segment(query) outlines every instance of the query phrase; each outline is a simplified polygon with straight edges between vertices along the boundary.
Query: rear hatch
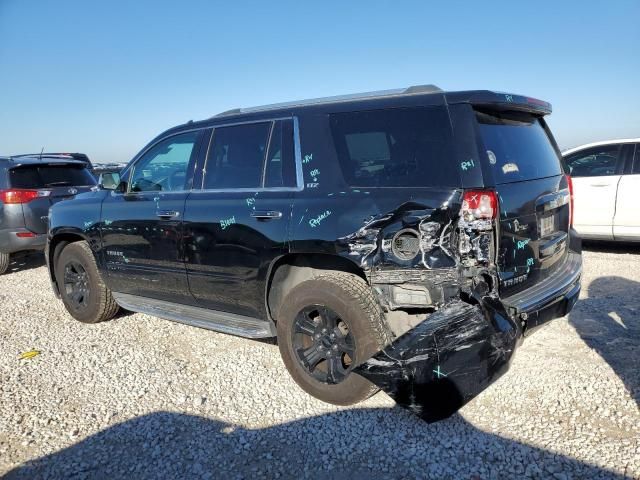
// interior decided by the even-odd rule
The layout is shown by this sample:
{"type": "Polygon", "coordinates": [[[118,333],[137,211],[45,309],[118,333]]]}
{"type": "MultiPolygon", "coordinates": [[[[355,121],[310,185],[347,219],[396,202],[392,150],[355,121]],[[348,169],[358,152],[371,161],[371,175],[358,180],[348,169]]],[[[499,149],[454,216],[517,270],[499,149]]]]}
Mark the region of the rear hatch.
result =
{"type": "Polygon", "coordinates": [[[476,109],[476,117],[483,146],[486,152],[487,169],[493,174],[500,205],[497,262],[500,280],[500,295],[506,297],[530,287],[560,267],[567,256],[570,215],[570,197],[567,179],[564,175],[556,145],[542,117],[533,113],[484,109],[476,109]]]}
{"type": "Polygon", "coordinates": [[[9,185],[11,189],[34,190],[38,192],[38,196],[22,204],[25,227],[32,232],[42,234],[47,232],[48,224],[48,211],[52,205],[62,200],[71,198],[80,193],[86,192],[96,185],[96,180],[84,164],[78,162],[70,163],[55,162],[50,164],[44,163],[19,165],[9,171],[9,185]]]}

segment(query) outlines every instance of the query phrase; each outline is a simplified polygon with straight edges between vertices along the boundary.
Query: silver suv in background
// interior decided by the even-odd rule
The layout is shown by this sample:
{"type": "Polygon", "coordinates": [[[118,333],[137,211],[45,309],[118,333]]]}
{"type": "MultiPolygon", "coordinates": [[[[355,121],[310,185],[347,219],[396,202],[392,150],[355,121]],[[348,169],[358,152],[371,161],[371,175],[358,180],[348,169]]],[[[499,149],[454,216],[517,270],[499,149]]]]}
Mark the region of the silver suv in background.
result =
{"type": "Polygon", "coordinates": [[[76,159],[70,155],[50,154],[24,155],[12,157],[0,157],[0,275],[7,271],[12,255],[24,252],[43,250],[46,242],[49,208],[58,201],[74,197],[76,194],[88,191],[96,185],[96,180],[91,171],[91,165],[88,160],[76,159]]]}

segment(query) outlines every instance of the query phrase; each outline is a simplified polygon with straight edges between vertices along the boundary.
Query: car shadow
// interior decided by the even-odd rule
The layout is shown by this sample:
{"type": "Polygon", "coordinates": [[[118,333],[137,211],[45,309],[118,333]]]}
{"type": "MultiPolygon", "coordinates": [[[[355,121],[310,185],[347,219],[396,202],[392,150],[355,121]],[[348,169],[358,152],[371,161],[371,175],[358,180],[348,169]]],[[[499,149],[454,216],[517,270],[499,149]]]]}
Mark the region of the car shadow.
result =
{"type": "Polygon", "coordinates": [[[339,479],[426,478],[517,478],[525,476],[575,478],[625,478],[616,473],[545,450],[484,432],[469,424],[459,415],[435,424],[424,423],[403,409],[391,408],[346,410],[303,419],[266,428],[252,430],[197,416],[160,411],[135,418],[110,427],[60,451],[26,462],[7,473],[5,480],[44,478],[135,479],[176,478],[325,478],[339,479]]]}
{"type": "Polygon", "coordinates": [[[588,297],[577,302],[569,317],[569,321],[586,344],[597,352],[610,366],[624,383],[636,404],[640,404],[640,340],[640,283],[619,276],[604,276],[593,280],[588,287],[588,297]]]}
{"type": "Polygon", "coordinates": [[[623,253],[640,254],[640,242],[623,242],[584,240],[582,242],[583,249],[589,251],[605,253],[623,253]]]}
{"type": "Polygon", "coordinates": [[[3,274],[5,275],[42,267],[45,266],[45,258],[43,253],[29,253],[27,254],[17,254],[11,255],[8,270],[3,274]]]}

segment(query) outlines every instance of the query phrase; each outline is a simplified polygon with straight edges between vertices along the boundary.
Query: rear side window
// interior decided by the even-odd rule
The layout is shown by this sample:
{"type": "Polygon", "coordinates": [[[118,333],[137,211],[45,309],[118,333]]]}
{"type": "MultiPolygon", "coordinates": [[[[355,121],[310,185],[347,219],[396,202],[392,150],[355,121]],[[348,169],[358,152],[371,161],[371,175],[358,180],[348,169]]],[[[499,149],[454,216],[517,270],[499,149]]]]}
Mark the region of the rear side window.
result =
{"type": "Polygon", "coordinates": [[[221,189],[258,188],[262,185],[263,166],[272,122],[266,122],[215,128],[206,166],[206,173],[204,183],[204,189],[221,189]]]}
{"type": "Polygon", "coordinates": [[[477,112],[477,118],[482,139],[487,150],[488,161],[493,170],[496,184],[530,180],[554,176],[562,174],[562,169],[559,157],[539,119],[530,115],[513,113],[487,113],[477,112]]]}
{"type": "Polygon", "coordinates": [[[10,186],[13,188],[44,188],[60,186],[92,186],[97,183],[95,177],[83,166],[55,165],[38,165],[36,166],[23,166],[10,170],[9,179],[10,186]]]}
{"type": "Polygon", "coordinates": [[[451,135],[448,116],[443,107],[420,107],[416,108],[402,108],[332,114],[329,119],[339,161],[345,180],[350,186],[367,187],[403,187],[456,186],[460,184],[459,176],[452,161],[451,135]]]}
{"type": "Polygon", "coordinates": [[[608,145],[586,149],[568,156],[565,160],[570,172],[571,176],[576,177],[609,176],[618,174],[621,163],[620,153],[621,149],[620,145],[608,145]]]}

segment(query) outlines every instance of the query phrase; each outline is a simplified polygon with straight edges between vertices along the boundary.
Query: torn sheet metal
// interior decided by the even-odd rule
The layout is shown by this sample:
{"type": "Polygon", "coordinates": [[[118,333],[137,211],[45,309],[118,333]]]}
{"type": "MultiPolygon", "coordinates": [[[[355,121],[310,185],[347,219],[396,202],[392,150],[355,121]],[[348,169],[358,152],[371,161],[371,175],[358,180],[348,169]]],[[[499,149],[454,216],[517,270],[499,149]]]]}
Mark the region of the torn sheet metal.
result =
{"type": "Polygon", "coordinates": [[[476,306],[459,300],[453,301],[429,316],[421,323],[354,370],[389,394],[399,405],[410,410],[428,422],[433,422],[450,416],[507,371],[515,348],[521,342],[522,331],[519,325],[510,318],[498,300],[485,295],[476,306]]]}

